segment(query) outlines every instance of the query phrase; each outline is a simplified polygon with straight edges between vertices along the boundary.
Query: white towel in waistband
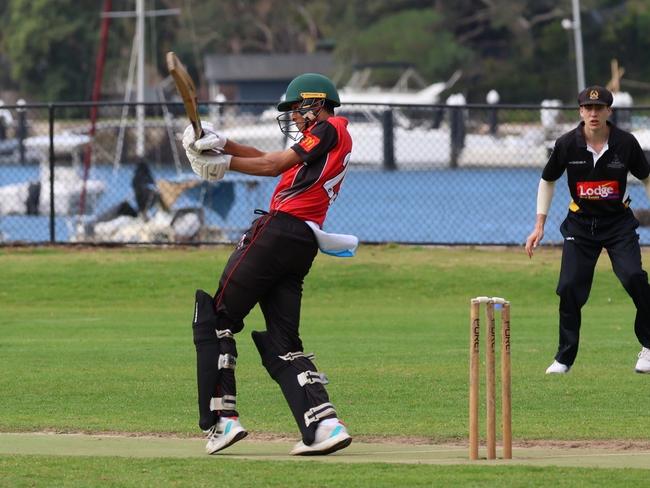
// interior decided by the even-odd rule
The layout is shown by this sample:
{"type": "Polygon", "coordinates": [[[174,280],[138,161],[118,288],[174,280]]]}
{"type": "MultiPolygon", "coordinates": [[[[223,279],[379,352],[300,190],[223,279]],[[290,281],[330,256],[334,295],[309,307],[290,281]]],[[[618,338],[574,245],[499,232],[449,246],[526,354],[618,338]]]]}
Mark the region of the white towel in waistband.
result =
{"type": "Polygon", "coordinates": [[[314,234],[321,252],[338,257],[350,257],[354,256],[359,243],[359,241],[357,237],[353,235],[329,233],[325,232],[315,223],[307,220],[306,223],[312,230],[314,234]]]}

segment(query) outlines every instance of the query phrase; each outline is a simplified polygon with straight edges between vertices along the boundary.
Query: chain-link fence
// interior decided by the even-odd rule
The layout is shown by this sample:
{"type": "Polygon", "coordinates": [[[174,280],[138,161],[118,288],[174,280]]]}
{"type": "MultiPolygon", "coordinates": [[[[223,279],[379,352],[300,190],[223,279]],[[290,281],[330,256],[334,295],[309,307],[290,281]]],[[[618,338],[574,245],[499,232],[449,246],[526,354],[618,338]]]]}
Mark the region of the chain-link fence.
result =
{"type": "MultiPolygon", "coordinates": [[[[248,176],[230,172],[222,182],[202,182],[191,172],[179,140],[187,122],[181,104],[128,104],[104,103],[7,106],[0,107],[0,243],[218,243],[237,241],[254,216],[253,209],[266,209],[277,179],[248,176]]],[[[340,195],[329,212],[325,230],[356,235],[364,242],[387,242],[452,244],[522,244],[534,224],[537,184],[555,138],[578,123],[576,107],[507,106],[503,105],[429,106],[345,105],[337,113],[348,118],[354,146],[349,170],[340,195]]],[[[242,104],[202,104],[203,119],[213,121],[229,138],[267,151],[284,149],[287,143],[278,126],[273,104],[252,103],[242,104]]],[[[650,107],[615,110],[618,125],[633,132],[646,152],[650,149],[650,107]]],[[[570,199],[564,178],[557,185],[544,240],[549,243],[562,241],[558,228],[570,199]]],[[[642,224],[639,230],[642,244],[650,244],[649,204],[642,185],[630,180],[629,188],[632,204],[642,224]]]]}

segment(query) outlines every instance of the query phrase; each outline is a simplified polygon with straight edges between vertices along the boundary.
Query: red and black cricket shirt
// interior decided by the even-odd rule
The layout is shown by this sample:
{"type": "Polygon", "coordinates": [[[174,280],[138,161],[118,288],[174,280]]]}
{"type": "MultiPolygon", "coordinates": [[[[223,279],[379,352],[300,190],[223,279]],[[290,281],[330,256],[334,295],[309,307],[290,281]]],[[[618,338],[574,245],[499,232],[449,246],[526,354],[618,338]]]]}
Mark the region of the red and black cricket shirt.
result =
{"type": "Polygon", "coordinates": [[[288,213],[304,221],[314,221],[322,227],[328,209],[337,197],[348,166],[352,145],[352,141],[347,129],[348,122],[346,118],[333,116],[318,122],[304,132],[302,139],[291,148],[301,157],[302,161],[284,172],[271,198],[270,209],[288,213]]]}

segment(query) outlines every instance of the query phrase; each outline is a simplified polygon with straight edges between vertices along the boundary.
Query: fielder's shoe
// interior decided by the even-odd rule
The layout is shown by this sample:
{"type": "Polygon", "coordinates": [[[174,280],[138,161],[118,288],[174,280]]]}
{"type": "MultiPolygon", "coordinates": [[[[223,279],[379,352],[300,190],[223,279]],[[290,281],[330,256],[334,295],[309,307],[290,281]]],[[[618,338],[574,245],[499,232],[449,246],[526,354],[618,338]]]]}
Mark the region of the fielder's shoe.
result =
{"type": "Polygon", "coordinates": [[[554,360],[554,361],[546,370],[546,374],[564,374],[569,372],[570,368],[571,367],[561,363],[556,360],[554,360]]]}
{"type": "Polygon", "coordinates": [[[349,446],[353,440],[345,427],[338,419],[331,419],[335,422],[322,421],[318,426],[316,430],[314,443],[308,446],[301,441],[296,444],[290,454],[293,455],[326,455],[349,446]]]}
{"type": "Polygon", "coordinates": [[[214,454],[246,437],[248,433],[242,426],[237,417],[220,417],[218,423],[206,432],[208,440],[205,450],[209,454],[214,454]]]}
{"type": "Polygon", "coordinates": [[[635,367],[635,371],[638,373],[650,373],[650,349],[643,346],[638,356],[638,360],[635,367]]]}

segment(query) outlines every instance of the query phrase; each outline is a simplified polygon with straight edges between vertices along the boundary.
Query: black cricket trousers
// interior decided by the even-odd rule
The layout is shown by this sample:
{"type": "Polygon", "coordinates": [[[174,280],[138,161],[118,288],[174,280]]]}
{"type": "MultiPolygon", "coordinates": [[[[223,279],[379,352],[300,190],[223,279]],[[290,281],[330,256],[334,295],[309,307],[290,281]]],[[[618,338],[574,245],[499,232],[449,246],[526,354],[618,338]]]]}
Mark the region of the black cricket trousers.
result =
{"type": "MultiPolygon", "coordinates": [[[[312,230],[304,221],[284,212],[272,211],[257,218],[243,236],[236,249],[231,255],[222,273],[214,300],[218,323],[217,330],[229,329],[234,335],[244,328],[243,320],[258,302],[265,319],[266,327],[275,350],[285,352],[303,351],[303,347],[299,332],[300,316],[303,282],[318,251],[318,247],[312,230]]],[[[236,395],[236,379],[234,369],[224,369],[221,373],[218,388],[221,395],[236,395]]],[[[235,415],[236,411],[226,411],[223,415],[235,415]]]]}
{"type": "Polygon", "coordinates": [[[598,217],[581,215],[570,211],[560,228],[564,240],[560,275],[556,293],[560,296],[559,316],[559,347],[555,358],[558,362],[570,366],[574,363],[578,351],[581,320],[581,309],[587,300],[591,289],[596,263],[603,248],[607,250],[614,272],[633,301],[637,309],[634,327],[637,338],[642,346],[650,348],[650,287],[647,274],[642,268],[639,237],[636,231],[639,223],[629,208],[621,214],[598,217]]]}
{"type": "Polygon", "coordinates": [[[312,230],[301,220],[285,212],[272,211],[256,219],[249,230],[245,233],[223,270],[215,297],[215,308],[220,320],[219,329],[230,328],[234,334],[243,329],[243,320],[258,302],[267,324],[267,329],[278,350],[295,351],[302,350],[302,344],[298,333],[303,282],[310,269],[318,249],[312,230]]]}

